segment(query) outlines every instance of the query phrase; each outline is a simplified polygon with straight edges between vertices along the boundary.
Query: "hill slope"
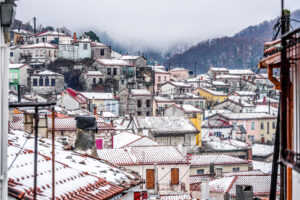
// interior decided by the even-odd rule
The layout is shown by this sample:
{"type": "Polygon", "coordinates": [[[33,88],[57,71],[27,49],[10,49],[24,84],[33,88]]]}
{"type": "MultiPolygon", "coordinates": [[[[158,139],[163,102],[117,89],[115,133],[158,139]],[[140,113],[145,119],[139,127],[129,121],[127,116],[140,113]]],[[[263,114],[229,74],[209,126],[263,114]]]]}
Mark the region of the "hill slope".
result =
{"type": "MultiPolygon", "coordinates": [[[[209,67],[215,66],[219,67],[238,68],[248,67],[251,68],[257,64],[261,57],[263,53],[263,44],[267,41],[271,40],[273,35],[273,28],[278,19],[278,18],[270,21],[266,21],[254,26],[250,26],[236,34],[232,37],[224,37],[203,41],[192,47],[186,51],[180,54],[176,54],[166,61],[166,65],[176,66],[180,65],[194,71],[194,66],[195,60],[197,63],[197,73],[206,72],[209,67]]],[[[300,19],[300,10],[297,10],[292,13],[292,19],[300,19]]],[[[300,27],[300,23],[292,22],[293,28],[300,27]]]]}

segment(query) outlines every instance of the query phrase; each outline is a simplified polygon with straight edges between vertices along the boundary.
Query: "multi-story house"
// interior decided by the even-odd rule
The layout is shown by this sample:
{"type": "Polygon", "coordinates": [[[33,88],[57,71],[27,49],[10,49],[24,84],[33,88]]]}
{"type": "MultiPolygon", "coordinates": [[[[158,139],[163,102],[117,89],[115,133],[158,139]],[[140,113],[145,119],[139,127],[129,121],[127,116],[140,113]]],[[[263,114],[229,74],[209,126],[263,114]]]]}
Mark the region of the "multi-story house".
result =
{"type": "Polygon", "coordinates": [[[174,95],[173,94],[173,99],[176,103],[177,104],[187,104],[192,105],[199,109],[205,109],[206,105],[206,99],[203,97],[196,95],[192,93],[184,93],[186,94],[174,95]]]}
{"type": "Polygon", "coordinates": [[[44,43],[61,44],[71,44],[72,40],[72,38],[71,36],[61,32],[53,31],[47,31],[39,33],[34,36],[34,43],[44,43]]]}
{"type": "Polygon", "coordinates": [[[237,96],[229,96],[228,99],[214,106],[214,109],[217,110],[224,110],[226,109],[236,113],[245,112],[254,112],[255,110],[255,105],[247,102],[242,99],[241,97],[237,96]]]}
{"type": "Polygon", "coordinates": [[[170,81],[171,77],[171,74],[168,72],[162,69],[154,69],[155,77],[155,84],[154,86],[155,94],[159,94],[160,93],[160,89],[161,85],[165,83],[170,81]]]}
{"type": "Polygon", "coordinates": [[[108,45],[95,41],[96,42],[91,42],[92,59],[111,59],[111,47],[108,45]]]}
{"type": "Polygon", "coordinates": [[[79,61],[85,59],[91,59],[92,53],[91,46],[91,42],[89,38],[81,38],[83,39],[73,41],[73,43],[61,44],[59,46],[59,52],[58,57],[62,59],[65,59],[75,61],[79,61]]]}
{"type": "Polygon", "coordinates": [[[218,103],[225,101],[228,97],[228,94],[225,93],[221,91],[215,91],[205,88],[203,88],[199,87],[199,88],[194,89],[192,93],[205,98],[206,100],[207,106],[210,107],[215,104],[218,103]]]}
{"type": "Polygon", "coordinates": [[[227,75],[217,75],[215,79],[218,81],[222,81],[227,84],[229,85],[229,92],[237,91],[241,89],[241,77],[237,75],[225,74],[227,75]]]}
{"type": "Polygon", "coordinates": [[[17,91],[18,87],[18,85],[27,87],[28,85],[28,81],[29,71],[31,68],[29,65],[25,64],[9,64],[9,86],[10,90],[13,90],[17,91]]]}
{"type": "Polygon", "coordinates": [[[189,70],[184,68],[176,68],[172,69],[168,71],[171,75],[172,79],[174,79],[176,81],[181,81],[185,80],[189,78],[189,70]]]}
{"type": "Polygon", "coordinates": [[[181,82],[177,82],[169,81],[171,82],[167,82],[161,85],[160,89],[160,93],[162,96],[166,96],[170,97],[174,95],[178,95],[187,93],[192,92],[192,88],[190,84],[188,84],[181,82]]]}
{"type": "MultiPolygon", "coordinates": [[[[274,141],[276,126],[276,116],[271,115],[264,113],[257,113],[251,112],[253,113],[218,113],[207,118],[212,119],[221,119],[226,121],[230,124],[232,124],[234,129],[235,128],[241,125],[243,126],[246,132],[246,142],[249,143],[271,143],[274,141]]],[[[235,137],[239,137],[237,136],[232,136],[235,137]]]]}
{"type": "Polygon", "coordinates": [[[163,116],[164,114],[164,110],[170,106],[176,103],[174,102],[176,101],[163,97],[159,96],[155,96],[154,98],[153,107],[153,116],[163,116]]]}
{"type": "Polygon", "coordinates": [[[53,72],[48,70],[43,70],[45,71],[37,71],[31,75],[31,81],[30,83],[32,92],[38,94],[51,94],[55,93],[56,94],[61,92],[64,88],[65,87],[64,76],[58,73],[53,72]]]}
{"type": "Polygon", "coordinates": [[[49,43],[37,43],[29,45],[24,45],[20,46],[20,63],[26,63],[32,66],[44,66],[49,64],[57,59],[58,50],[57,46],[54,45],[49,43]]]}
{"type": "Polygon", "coordinates": [[[98,59],[93,63],[93,67],[104,74],[105,76],[105,80],[107,80],[107,84],[106,87],[114,88],[112,89],[115,91],[120,91],[125,88],[135,88],[136,86],[136,68],[133,64],[128,62],[128,61],[117,59],[98,59]]]}
{"type": "Polygon", "coordinates": [[[152,116],[153,114],[152,107],[153,109],[153,96],[148,90],[144,89],[132,89],[130,92],[130,98],[133,103],[133,105],[136,104],[133,107],[136,112],[135,113],[139,116],[143,115],[144,116],[152,116]]]}
{"type": "Polygon", "coordinates": [[[254,80],[255,76],[255,73],[248,69],[231,69],[230,71],[229,69],[229,74],[232,75],[239,76],[242,77],[240,78],[244,80],[248,80],[250,81],[254,80]]]}
{"type": "Polygon", "coordinates": [[[220,68],[212,67],[210,68],[209,68],[207,73],[208,75],[211,79],[215,79],[216,76],[221,75],[225,75],[229,74],[229,70],[226,68],[220,68]]]}
{"type": "Polygon", "coordinates": [[[86,71],[82,73],[80,77],[83,87],[85,91],[90,91],[94,90],[99,91],[105,91],[104,85],[103,85],[105,81],[105,76],[102,72],[98,71],[86,71]]]}
{"type": "Polygon", "coordinates": [[[12,46],[10,47],[9,62],[12,63],[20,63],[21,54],[20,53],[20,46],[18,45],[14,46],[12,46]]]}

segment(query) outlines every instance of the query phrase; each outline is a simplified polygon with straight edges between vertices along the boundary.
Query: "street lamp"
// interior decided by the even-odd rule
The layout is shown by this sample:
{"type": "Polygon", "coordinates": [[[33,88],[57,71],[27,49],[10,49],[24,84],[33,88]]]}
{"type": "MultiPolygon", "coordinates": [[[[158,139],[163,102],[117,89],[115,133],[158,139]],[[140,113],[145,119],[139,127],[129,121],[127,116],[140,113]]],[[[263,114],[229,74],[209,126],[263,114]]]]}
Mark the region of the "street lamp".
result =
{"type": "Polygon", "coordinates": [[[9,42],[9,29],[13,22],[15,17],[15,11],[14,7],[17,5],[14,2],[14,0],[4,0],[6,1],[0,4],[1,8],[0,13],[1,21],[1,25],[4,29],[3,30],[5,34],[5,41],[6,43],[9,42]]]}

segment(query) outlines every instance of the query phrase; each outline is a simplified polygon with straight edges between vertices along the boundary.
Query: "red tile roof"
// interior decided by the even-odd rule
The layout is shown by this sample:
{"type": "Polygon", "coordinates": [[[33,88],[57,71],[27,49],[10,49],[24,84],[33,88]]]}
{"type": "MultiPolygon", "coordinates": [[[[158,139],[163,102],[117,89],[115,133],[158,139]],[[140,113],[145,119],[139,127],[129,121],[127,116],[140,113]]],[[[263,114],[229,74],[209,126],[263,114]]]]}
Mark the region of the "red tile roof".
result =
{"type": "Polygon", "coordinates": [[[10,129],[19,130],[24,130],[24,114],[22,113],[20,114],[13,114],[13,121],[9,122],[9,127],[10,129]]]}
{"type": "MultiPolygon", "coordinates": [[[[124,190],[123,188],[98,177],[84,172],[73,169],[61,163],[57,162],[55,164],[56,172],[56,187],[55,189],[56,199],[84,199],[99,200],[112,198],[114,196],[119,194],[124,190]]],[[[8,183],[8,194],[18,199],[26,199],[30,200],[33,199],[33,157],[33,152],[30,150],[22,150],[19,155],[18,159],[14,162],[8,173],[9,180],[8,183]]],[[[37,199],[51,199],[51,187],[52,183],[51,178],[51,158],[39,154],[38,159],[38,178],[37,199]]],[[[9,146],[8,151],[8,163],[10,164],[19,152],[19,148],[13,146],[9,146]]]]}

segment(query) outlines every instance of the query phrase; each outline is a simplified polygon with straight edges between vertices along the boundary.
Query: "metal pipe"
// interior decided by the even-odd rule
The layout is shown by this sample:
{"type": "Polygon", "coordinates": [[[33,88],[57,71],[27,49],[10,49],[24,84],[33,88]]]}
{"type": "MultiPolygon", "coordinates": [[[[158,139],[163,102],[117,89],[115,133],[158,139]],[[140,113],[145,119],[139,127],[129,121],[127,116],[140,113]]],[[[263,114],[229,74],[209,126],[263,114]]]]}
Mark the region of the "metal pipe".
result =
{"type": "Polygon", "coordinates": [[[35,131],[34,154],[34,180],[33,195],[33,199],[36,200],[37,200],[36,195],[37,197],[37,167],[38,151],[38,125],[39,119],[38,110],[38,106],[36,106],[35,109],[35,131]]]}
{"type": "Polygon", "coordinates": [[[54,200],[55,198],[55,108],[53,105],[52,112],[52,199],[54,200]]]}

